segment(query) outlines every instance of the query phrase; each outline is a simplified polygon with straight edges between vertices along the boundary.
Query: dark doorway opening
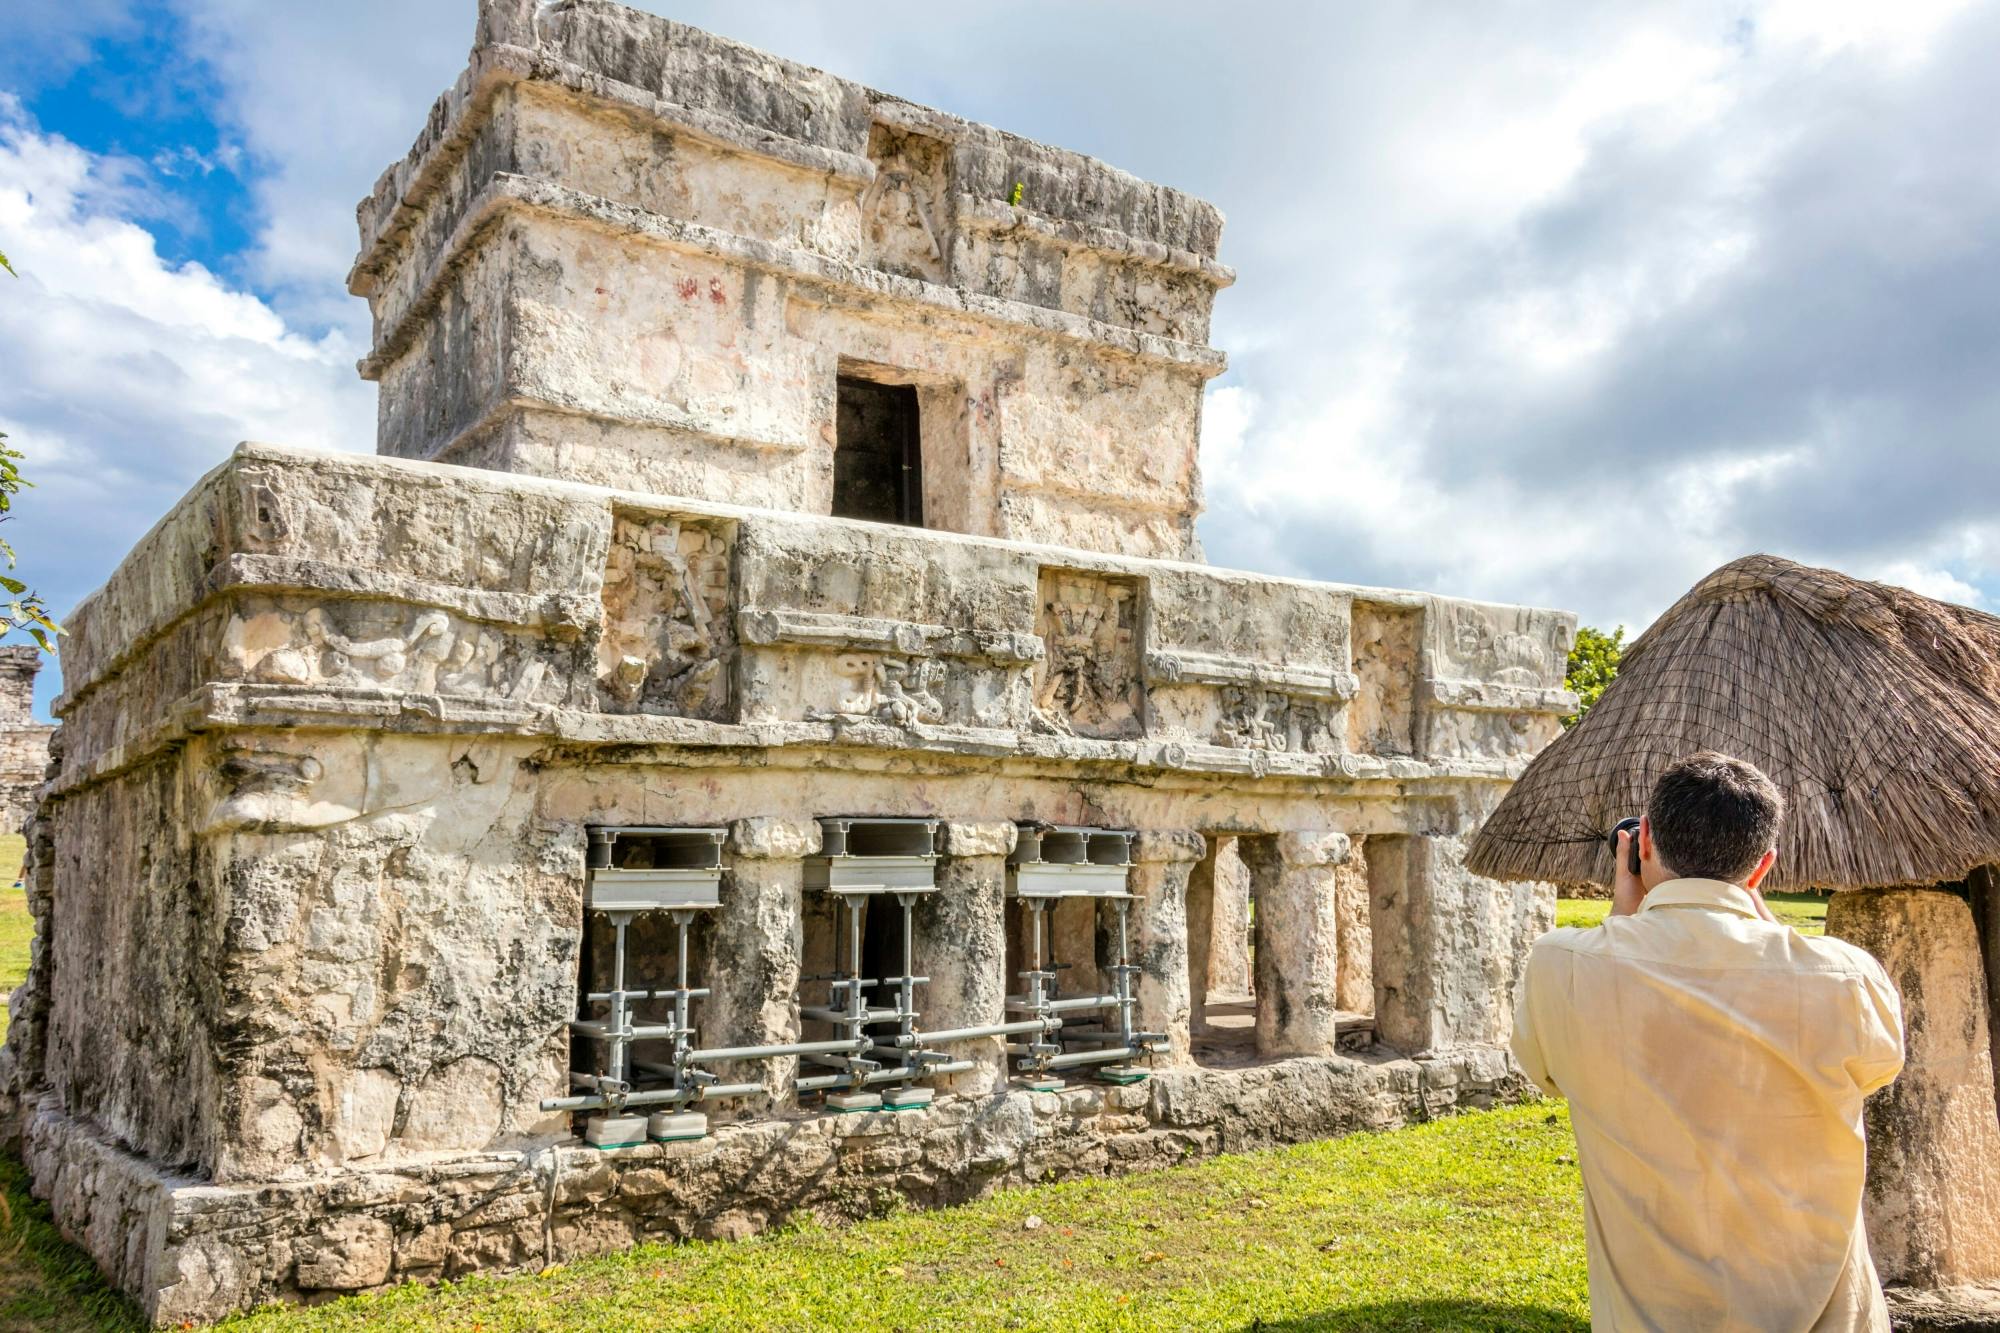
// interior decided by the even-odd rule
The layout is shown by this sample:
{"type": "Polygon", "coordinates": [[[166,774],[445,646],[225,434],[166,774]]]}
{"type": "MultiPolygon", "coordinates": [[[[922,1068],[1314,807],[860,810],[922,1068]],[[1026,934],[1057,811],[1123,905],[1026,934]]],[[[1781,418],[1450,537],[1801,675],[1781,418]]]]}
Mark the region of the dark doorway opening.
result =
{"type": "Polygon", "coordinates": [[[914,385],[885,384],[843,376],[836,381],[838,394],[832,508],[835,517],[918,526],[923,524],[921,455],[918,392],[914,385]]]}

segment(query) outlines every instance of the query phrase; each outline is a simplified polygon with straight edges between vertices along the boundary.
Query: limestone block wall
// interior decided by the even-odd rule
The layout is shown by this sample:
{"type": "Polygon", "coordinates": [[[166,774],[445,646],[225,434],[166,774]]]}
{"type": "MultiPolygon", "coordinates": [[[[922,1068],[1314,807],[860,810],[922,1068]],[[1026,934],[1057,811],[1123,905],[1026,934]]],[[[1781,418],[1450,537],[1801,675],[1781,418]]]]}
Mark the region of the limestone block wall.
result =
{"type": "Polygon", "coordinates": [[[34,721],[32,710],[33,684],[42,662],[42,650],[31,644],[0,646],[0,833],[19,833],[33,805],[35,793],[45,777],[53,726],[34,721]]]}
{"type": "Polygon", "coordinates": [[[381,382],[379,447],[385,452],[815,514],[830,509],[838,375],[919,388],[926,524],[943,529],[1148,556],[1195,556],[1201,388],[1225,363],[1206,342],[1213,295],[1233,277],[1215,258],[1222,218],[1211,205],[1080,156],[977,125],[617,4],[569,0],[537,11],[490,4],[467,70],[434,109],[424,134],[359,207],[361,249],[350,282],[375,313],[375,344],[362,373],[381,382]]]}
{"type": "Polygon", "coordinates": [[[0,1124],[25,1136],[36,1181],[68,1228],[156,1312],[218,1312],[246,1302],[594,1251],[640,1236],[748,1229],[805,1207],[847,1215],[884,1189],[922,1200],[965,1197],[1027,1168],[1061,1175],[1425,1114],[1455,1087],[1485,1098],[1514,1088],[1501,1050],[1517,957],[1553,914],[1552,890],[1493,885],[1461,870],[1459,843],[1570,705],[1558,682],[1572,622],[1557,614],[688,501],[440,465],[246,445],[195,489],[72,618],[61,762],[38,821],[31,901],[43,934],[0,1068],[0,1124]],[[704,1175],[696,1153],[652,1184],[562,1185],[573,1125],[539,1104],[565,1094],[584,940],[584,830],[591,825],[695,825],[726,830],[722,907],[701,927],[699,1040],[729,1045],[798,1039],[802,978],[823,946],[803,871],[828,814],[935,816],[946,824],[938,884],[916,919],[929,1017],[988,1022],[1010,989],[1004,858],[1020,821],[1136,830],[1131,937],[1141,1029],[1166,1036],[1150,1092],[1051,1111],[1014,1086],[999,1042],[975,1043],[918,1128],[860,1152],[796,1096],[792,1061],[728,1070],[764,1093],[714,1105],[715,1151],[733,1162],[795,1125],[768,1178],[704,1175]],[[1190,936],[1190,889],[1220,836],[1238,837],[1273,945],[1259,950],[1252,1066],[1202,1069],[1193,1042],[1213,944],[1190,936]],[[1336,1016],[1372,1009],[1378,1046],[1344,1050],[1336,1016]],[[544,1200],[531,1214],[491,1212],[533,1182],[544,1200]]]}

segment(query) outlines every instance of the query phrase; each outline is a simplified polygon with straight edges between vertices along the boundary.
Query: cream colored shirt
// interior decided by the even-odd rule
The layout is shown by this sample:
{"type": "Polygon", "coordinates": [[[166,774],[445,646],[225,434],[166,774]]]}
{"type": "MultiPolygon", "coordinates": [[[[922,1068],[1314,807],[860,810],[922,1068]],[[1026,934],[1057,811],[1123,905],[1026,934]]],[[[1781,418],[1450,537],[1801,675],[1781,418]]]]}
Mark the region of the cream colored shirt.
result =
{"type": "Polygon", "coordinates": [[[1862,1099],[1893,1079],[1904,1063],[1900,998],[1878,961],[1837,938],[1811,939],[1760,918],[1747,891],[1718,881],[1683,879],[1656,886],[1635,915],[1610,917],[1598,927],[1556,929],[1534,943],[1518,991],[1512,1049],[1527,1074],[1546,1093],[1568,1097],[1583,1179],[1590,1300],[1596,1330],[1888,1331],[1888,1318],[1861,1221],[1865,1158],[1862,1099]]]}

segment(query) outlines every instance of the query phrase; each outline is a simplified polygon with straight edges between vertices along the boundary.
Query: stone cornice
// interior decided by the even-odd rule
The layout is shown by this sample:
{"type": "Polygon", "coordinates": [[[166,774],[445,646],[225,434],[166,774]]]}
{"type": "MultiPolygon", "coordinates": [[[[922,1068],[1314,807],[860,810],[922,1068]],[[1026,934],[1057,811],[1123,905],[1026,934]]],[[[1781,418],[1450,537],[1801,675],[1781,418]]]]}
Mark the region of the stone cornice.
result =
{"type": "Polygon", "coordinates": [[[1171,739],[1100,740],[994,729],[838,721],[798,721],[739,724],[646,714],[614,714],[516,703],[484,696],[425,695],[373,689],[213,683],[197,688],[133,737],[70,767],[46,789],[55,798],[96,785],[198,735],[244,731],[371,732],[432,736],[499,736],[542,739],[600,762],[670,762],[684,767],[704,762],[809,768],[838,752],[844,765],[866,752],[899,766],[1007,762],[1011,771],[1040,776],[1171,778],[1196,787],[1226,786],[1244,778],[1336,790],[1357,784],[1453,784],[1512,781],[1527,760],[1432,760],[1352,754],[1301,754],[1237,749],[1171,739]]]}
{"type": "MultiPolygon", "coordinates": [[[[522,82],[559,92],[654,129],[663,127],[721,151],[755,157],[862,191],[876,177],[876,166],[865,155],[799,140],[727,114],[681,104],[543,52],[504,44],[476,48],[455,86],[437,99],[426,127],[403,160],[384,171],[356,211],[363,239],[347,282],[354,295],[370,295],[381,272],[409,257],[401,253],[423,210],[455,165],[502,89],[522,82]]],[[[1219,289],[1234,283],[1235,271],[1214,258],[1110,227],[1047,215],[1027,207],[962,194],[954,201],[962,226],[991,233],[1019,228],[1066,249],[1089,251],[1117,261],[1188,275],[1219,289]]],[[[876,122],[956,143],[996,132],[935,110],[883,97],[870,108],[876,122]]],[[[1116,171],[1086,156],[1053,150],[1101,172],[1116,171]]]]}
{"type": "Polygon", "coordinates": [[[1226,370],[1226,356],[1215,349],[1104,323],[1061,310],[991,296],[911,278],[678,219],[530,177],[498,172],[474,199],[429,264],[414,296],[395,318],[378,330],[373,352],[356,363],[363,378],[374,380],[409,348],[424,319],[444,295],[453,273],[479,236],[510,210],[524,210],[567,220],[687,253],[697,254],[823,286],[828,291],[910,303],[1017,331],[1020,335],[1082,342],[1145,362],[1179,368],[1206,380],[1226,370]]]}

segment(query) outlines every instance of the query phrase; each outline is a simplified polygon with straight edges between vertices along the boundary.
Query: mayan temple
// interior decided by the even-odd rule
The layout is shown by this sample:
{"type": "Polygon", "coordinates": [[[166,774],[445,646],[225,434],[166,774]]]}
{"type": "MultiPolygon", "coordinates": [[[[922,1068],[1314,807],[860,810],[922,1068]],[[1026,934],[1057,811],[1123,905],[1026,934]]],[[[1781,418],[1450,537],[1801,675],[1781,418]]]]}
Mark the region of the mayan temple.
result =
{"type": "Polygon", "coordinates": [[[1567,614],[1209,568],[1196,542],[1203,388],[1226,364],[1208,341],[1212,302],[1229,282],[1217,209],[1173,189],[603,0],[483,3],[468,66],[361,205],[352,289],[373,311],[378,455],[242,444],[164,517],[68,621],[56,764],[30,828],[29,898],[42,936],[0,1060],[0,1122],[65,1231],[162,1324],[409,1280],[534,1267],[656,1239],[743,1236],[798,1214],[857,1218],[895,1198],[944,1205],[1000,1187],[1395,1125],[1522,1091],[1505,1049],[1517,964],[1553,916],[1553,889],[1486,881],[1463,868],[1466,839],[1566,713],[1567,614]]]}

